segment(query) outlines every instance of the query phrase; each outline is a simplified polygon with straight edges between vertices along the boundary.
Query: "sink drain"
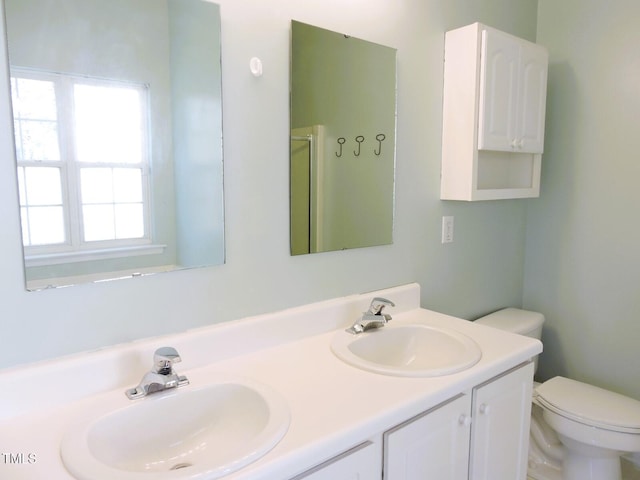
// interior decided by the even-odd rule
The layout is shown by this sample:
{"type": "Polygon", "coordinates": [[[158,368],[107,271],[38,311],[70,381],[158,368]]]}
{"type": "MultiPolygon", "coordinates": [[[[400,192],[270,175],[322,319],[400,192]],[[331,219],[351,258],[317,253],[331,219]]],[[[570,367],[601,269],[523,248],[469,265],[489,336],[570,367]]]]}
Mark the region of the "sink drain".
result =
{"type": "Polygon", "coordinates": [[[193,464],[189,463],[178,463],[170,468],[170,470],[176,470],[190,467],[193,464]]]}

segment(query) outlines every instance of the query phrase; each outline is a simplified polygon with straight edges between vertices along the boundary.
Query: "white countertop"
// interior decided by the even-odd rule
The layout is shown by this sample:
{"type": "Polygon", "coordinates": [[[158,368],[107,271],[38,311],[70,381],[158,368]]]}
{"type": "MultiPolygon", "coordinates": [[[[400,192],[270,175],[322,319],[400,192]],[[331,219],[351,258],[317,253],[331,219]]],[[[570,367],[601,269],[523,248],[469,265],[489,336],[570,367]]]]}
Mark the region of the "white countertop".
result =
{"type": "MultiPolygon", "coordinates": [[[[176,346],[184,361],[176,366],[178,373],[189,376],[190,384],[183,389],[214,382],[217,375],[245,377],[268,385],[282,395],[290,408],[291,423],[283,439],[265,456],[225,479],[257,479],[290,478],[402,422],[524,362],[542,352],[541,342],[419,308],[419,286],[411,285],[317,304],[234,323],[236,342],[253,347],[240,347],[237,356],[225,350],[232,344],[228,325],[161,339],[164,344],[176,346]],[[355,320],[353,312],[361,309],[374,296],[384,296],[394,300],[399,307],[389,310],[395,323],[419,323],[456,330],[473,338],[484,352],[479,362],[468,370],[452,375],[430,378],[393,377],[364,371],[346,364],[333,354],[330,348],[332,336],[355,320]],[[191,353],[199,358],[190,365],[188,360],[191,353]],[[205,351],[219,352],[208,359],[205,351]],[[334,318],[326,322],[328,311],[334,318]],[[278,336],[284,325],[286,333],[278,336]]],[[[142,357],[161,344],[156,339],[36,366],[0,373],[0,383],[5,379],[12,388],[2,392],[0,402],[4,415],[0,420],[0,452],[14,454],[12,463],[0,456],[0,479],[23,480],[72,480],[59,457],[60,440],[70,425],[80,417],[114,405],[125,406],[131,401],[124,396],[124,389],[135,384],[148,368],[146,364],[107,382],[112,388],[101,388],[105,383],[93,380],[108,367],[123,371],[123,360],[142,357]],[[21,395],[37,396],[17,405],[21,395]],[[67,398],[56,390],[66,388],[70,391],[67,398]],[[84,391],[73,382],[85,382],[84,391]],[[22,461],[16,461],[17,454],[22,454],[22,461]]],[[[167,412],[167,421],[179,418],[179,412],[167,412]]]]}

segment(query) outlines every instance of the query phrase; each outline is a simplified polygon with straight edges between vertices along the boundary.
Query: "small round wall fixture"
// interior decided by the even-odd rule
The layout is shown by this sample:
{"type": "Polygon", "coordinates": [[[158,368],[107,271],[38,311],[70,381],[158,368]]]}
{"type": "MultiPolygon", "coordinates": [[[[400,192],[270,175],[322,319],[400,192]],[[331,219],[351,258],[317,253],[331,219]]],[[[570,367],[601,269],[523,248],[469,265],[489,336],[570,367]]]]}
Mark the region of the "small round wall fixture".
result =
{"type": "Polygon", "coordinates": [[[253,56],[250,60],[249,64],[251,73],[256,77],[261,77],[263,74],[263,68],[262,61],[258,58],[253,56]]]}

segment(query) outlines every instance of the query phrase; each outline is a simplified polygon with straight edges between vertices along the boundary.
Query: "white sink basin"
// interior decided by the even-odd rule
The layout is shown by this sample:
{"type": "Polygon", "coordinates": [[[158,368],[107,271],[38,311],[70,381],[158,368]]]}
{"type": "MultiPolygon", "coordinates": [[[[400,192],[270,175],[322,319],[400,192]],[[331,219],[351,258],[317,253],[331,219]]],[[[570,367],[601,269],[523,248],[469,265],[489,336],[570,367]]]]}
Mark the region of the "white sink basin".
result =
{"type": "Polygon", "coordinates": [[[241,468],[263,456],[281,440],[289,426],[289,410],[281,397],[269,388],[249,380],[227,379],[197,389],[191,385],[133,401],[125,399],[128,403],[115,410],[107,412],[80,423],[69,431],[61,443],[61,455],[66,468],[79,480],[106,480],[215,479],[241,468]]]}
{"type": "Polygon", "coordinates": [[[462,371],[476,364],[481,358],[481,351],[476,342],[469,337],[455,331],[416,324],[404,325],[390,323],[383,327],[355,335],[342,331],[337,333],[332,341],[331,348],[337,357],[349,364],[362,369],[386,375],[413,377],[431,377],[452,374],[462,371]]]}

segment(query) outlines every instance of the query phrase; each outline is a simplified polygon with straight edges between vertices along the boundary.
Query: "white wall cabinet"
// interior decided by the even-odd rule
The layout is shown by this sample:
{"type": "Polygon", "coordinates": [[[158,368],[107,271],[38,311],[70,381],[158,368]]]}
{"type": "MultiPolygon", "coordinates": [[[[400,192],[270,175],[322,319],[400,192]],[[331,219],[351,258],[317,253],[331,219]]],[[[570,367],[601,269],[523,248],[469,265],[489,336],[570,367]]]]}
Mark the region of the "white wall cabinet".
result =
{"type": "Polygon", "coordinates": [[[448,200],[481,200],[535,197],[539,196],[541,157],[543,151],[548,63],[548,52],[540,46],[481,24],[476,23],[446,33],[445,41],[442,166],[441,175],[441,198],[448,200]]]}
{"type": "Polygon", "coordinates": [[[385,433],[384,438],[384,480],[422,480],[426,479],[451,480],[526,480],[533,369],[533,363],[529,363],[473,389],[472,395],[463,395],[441,406],[427,412],[385,433]]]}

